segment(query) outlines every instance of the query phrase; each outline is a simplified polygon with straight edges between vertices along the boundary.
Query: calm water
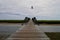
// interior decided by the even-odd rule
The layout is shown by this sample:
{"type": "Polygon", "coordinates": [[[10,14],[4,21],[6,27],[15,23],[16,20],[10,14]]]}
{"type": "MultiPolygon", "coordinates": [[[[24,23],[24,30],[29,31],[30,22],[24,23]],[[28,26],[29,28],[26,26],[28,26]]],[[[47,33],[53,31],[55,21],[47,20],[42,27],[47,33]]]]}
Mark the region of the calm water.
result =
{"type": "MultiPolygon", "coordinates": [[[[45,32],[60,32],[60,26],[50,25],[41,25],[36,27],[40,27],[38,28],[45,32]]],[[[22,27],[20,26],[6,26],[8,25],[4,26],[3,25],[1,26],[0,27],[0,33],[8,32],[9,33],[13,33],[17,31],[15,30],[19,30],[18,29],[22,27]]]]}
{"type": "Polygon", "coordinates": [[[8,25],[0,25],[0,40],[7,39],[5,38],[11,37],[9,36],[16,32],[16,30],[17,30],[22,27],[21,26],[21,25],[18,24],[18,25],[13,24],[15,25],[10,25],[6,24],[8,25]]]}
{"type": "Polygon", "coordinates": [[[15,30],[17,30],[22,26],[0,26],[0,33],[13,33],[17,31],[15,30]]]}
{"type": "Polygon", "coordinates": [[[39,27],[42,31],[47,32],[60,32],[60,25],[40,25],[39,27]]]}

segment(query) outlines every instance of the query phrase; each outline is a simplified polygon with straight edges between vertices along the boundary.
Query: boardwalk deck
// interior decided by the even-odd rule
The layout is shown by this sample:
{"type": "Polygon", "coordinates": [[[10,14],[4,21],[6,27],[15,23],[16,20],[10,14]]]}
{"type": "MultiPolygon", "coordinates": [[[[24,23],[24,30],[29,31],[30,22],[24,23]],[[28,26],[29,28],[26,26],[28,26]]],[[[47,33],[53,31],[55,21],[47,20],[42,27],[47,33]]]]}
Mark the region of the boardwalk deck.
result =
{"type": "Polygon", "coordinates": [[[8,38],[5,40],[50,40],[44,32],[43,32],[39,29],[38,29],[37,25],[36,27],[32,21],[31,19],[24,27],[23,26],[21,30],[20,27],[17,31],[8,38]]]}

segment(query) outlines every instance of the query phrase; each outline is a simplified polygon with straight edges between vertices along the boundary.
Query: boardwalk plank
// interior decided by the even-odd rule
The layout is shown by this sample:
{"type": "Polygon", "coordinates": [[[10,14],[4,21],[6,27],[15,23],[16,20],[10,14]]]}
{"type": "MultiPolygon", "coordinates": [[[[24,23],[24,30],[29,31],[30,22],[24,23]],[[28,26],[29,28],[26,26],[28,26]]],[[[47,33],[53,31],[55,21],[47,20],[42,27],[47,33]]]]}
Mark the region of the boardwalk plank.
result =
{"type": "Polygon", "coordinates": [[[34,25],[34,23],[32,22],[32,20],[30,20],[26,25],[24,25],[24,27],[22,29],[20,28],[20,29],[18,29],[17,31],[8,38],[6,40],[50,40],[44,32],[41,31],[38,27],[34,25]],[[21,30],[20,30],[21,29],[21,30]]]}

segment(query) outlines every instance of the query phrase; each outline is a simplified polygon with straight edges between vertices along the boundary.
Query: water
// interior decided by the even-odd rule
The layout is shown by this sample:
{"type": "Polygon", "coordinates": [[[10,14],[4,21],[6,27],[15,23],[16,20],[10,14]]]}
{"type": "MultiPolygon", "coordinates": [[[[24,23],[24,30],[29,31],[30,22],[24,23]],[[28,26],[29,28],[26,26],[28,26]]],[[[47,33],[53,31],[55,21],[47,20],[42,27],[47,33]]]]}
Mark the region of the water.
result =
{"type": "Polygon", "coordinates": [[[9,36],[16,32],[17,29],[18,31],[19,27],[20,29],[22,25],[18,24],[0,24],[0,40],[3,40],[9,37],[11,37],[9,36]]]}
{"type": "Polygon", "coordinates": [[[22,26],[6,26],[8,25],[4,26],[3,25],[1,26],[0,24],[0,34],[3,33],[11,33],[9,34],[16,32],[16,30],[17,30],[22,26]]]}
{"type": "MultiPolygon", "coordinates": [[[[41,25],[36,27],[40,27],[38,28],[45,32],[60,32],[60,25],[55,26],[57,25],[41,25]]],[[[17,30],[22,27],[20,26],[15,26],[17,25],[13,26],[9,26],[5,25],[7,26],[0,25],[0,33],[8,33],[6,32],[11,33],[17,32],[15,31],[17,30]]]]}
{"type": "Polygon", "coordinates": [[[42,31],[47,32],[60,32],[60,25],[42,25],[38,26],[42,31]]]}

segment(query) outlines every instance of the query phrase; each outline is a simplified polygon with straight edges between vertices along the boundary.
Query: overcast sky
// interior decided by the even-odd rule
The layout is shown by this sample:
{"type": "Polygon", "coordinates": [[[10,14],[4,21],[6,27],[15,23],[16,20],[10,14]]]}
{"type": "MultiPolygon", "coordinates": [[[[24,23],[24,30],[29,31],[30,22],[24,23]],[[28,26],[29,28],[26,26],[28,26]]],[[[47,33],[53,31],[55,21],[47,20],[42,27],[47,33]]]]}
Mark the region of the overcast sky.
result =
{"type": "Polygon", "coordinates": [[[37,17],[37,19],[42,19],[47,20],[51,19],[49,20],[60,20],[60,0],[0,0],[0,19],[25,19],[23,18],[27,16],[31,18],[33,17],[37,17]],[[31,9],[31,6],[35,7],[33,8],[35,9],[31,9]]]}

